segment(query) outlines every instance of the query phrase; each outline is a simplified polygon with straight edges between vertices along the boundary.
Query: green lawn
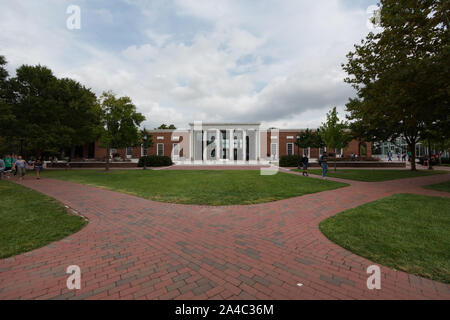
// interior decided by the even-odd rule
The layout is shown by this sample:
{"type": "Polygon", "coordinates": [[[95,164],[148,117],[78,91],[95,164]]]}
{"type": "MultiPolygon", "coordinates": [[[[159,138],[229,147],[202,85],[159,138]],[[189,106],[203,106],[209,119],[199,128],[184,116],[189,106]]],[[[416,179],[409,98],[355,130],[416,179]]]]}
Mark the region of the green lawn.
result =
{"type": "MultiPolygon", "coordinates": [[[[374,182],[384,181],[407,178],[416,177],[426,176],[430,175],[447,173],[446,171],[430,170],[420,170],[413,172],[409,170],[399,170],[391,169],[393,170],[373,169],[339,169],[335,172],[333,168],[329,166],[329,170],[326,176],[346,179],[359,181],[374,182]]],[[[323,170],[319,169],[311,169],[307,171],[311,174],[321,175],[323,170]]],[[[302,172],[302,170],[294,169],[292,170],[302,172]]]]}
{"type": "Polygon", "coordinates": [[[88,223],[83,218],[69,214],[64,207],[53,199],[19,185],[2,180],[0,186],[0,258],[5,258],[35,249],[46,245],[54,241],[59,240],[79,230],[88,223]]]}
{"type": "Polygon", "coordinates": [[[430,185],[429,186],[425,186],[425,188],[439,191],[450,192],[450,181],[447,181],[442,183],[430,185]]]}
{"type": "Polygon", "coordinates": [[[322,222],[319,227],[322,232],[332,241],[356,254],[367,258],[377,263],[396,269],[450,284],[450,199],[446,198],[407,194],[399,194],[378,200],[338,214],[322,222]]]}
{"type": "Polygon", "coordinates": [[[46,171],[43,176],[92,185],[130,194],[157,201],[190,204],[219,205],[248,204],[268,202],[347,186],[346,184],[303,177],[291,174],[281,173],[271,176],[262,176],[258,170],[225,170],[221,171],[211,170],[188,170],[184,171],[178,170],[113,170],[109,172],[102,170],[62,170],[58,171],[46,171]]]}

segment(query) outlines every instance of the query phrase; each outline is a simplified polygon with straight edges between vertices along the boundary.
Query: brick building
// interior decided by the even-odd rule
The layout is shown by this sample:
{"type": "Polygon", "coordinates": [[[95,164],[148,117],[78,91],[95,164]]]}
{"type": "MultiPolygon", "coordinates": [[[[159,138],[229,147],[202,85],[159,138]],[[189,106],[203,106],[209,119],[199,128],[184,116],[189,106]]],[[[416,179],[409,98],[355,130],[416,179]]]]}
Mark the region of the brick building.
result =
{"type": "MultiPolygon", "coordinates": [[[[190,123],[189,129],[182,129],[172,130],[168,129],[160,130],[149,130],[153,141],[153,146],[146,151],[140,146],[133,146],[116,150],[111,149],[111,155],[118,153],[121,158],[136,162],[142,154],[170,156],[175,163],[230,164],[241,164],[246,163],[253,164],[277,162],[280,156],[288,155],[307,154],[313,159],[319,157],[326,148],[320,150],[315,148],[299,149],[294,144],[301,129],[262,129],[260,123],[198,123],[190,123]]],[[[346,157],[355,154],[361,156],[372,157],[371,143],[363,143],[353,140],[345,150],[337,150],[337,155],[346,157]]],[[[106,156],[106,149],[96,142],[84,147],[83,154],[85,158],[88,152],[97,160],[104,160],[106,156]]],[[[335,149],[327,151],[334,153],[335,149]]]]}

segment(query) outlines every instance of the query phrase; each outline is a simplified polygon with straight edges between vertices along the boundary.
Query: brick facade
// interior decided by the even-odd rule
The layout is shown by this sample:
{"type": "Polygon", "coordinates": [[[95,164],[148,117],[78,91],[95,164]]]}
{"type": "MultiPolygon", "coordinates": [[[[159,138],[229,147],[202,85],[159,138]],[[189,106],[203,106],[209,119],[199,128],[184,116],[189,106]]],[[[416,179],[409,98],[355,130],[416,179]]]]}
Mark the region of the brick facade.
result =
{"type": "MultiPolygon", "coordinates": [[[[190,159],[190,130],[181,131],[167,130],[153,130],[149,132],[152,136],[153,146],[147,149],[147,155],[157,155],[158,144],[163,144],[163,156],[172,157],[173,146],[176,142],[179,146],[179,157],[188,160],[190,159]]],[[[267,139],[264,138],[264,134],[260,135],[261,139],[260,143],[263,144],[265,140],[267,149],[260,148],[260,157],[263,161],[271,152],[271,143],[277,143],[277,149],[278,157],[288,155],[288,143],[293,143],[292,150],[293,155],[301,154],[309,152],[308,150],[298,149],[295,144],[299,130],[283,130],[271,132],[267,131],[267,139]],[[277,138],[272,139],[273,135],[277,138]]],[[[343,150],[343,155],[348,158],[353,154],[368,157],[372,157],[372,146],[370,142],[362,143],[356,140],[352,140],[346,149],[343,150]],[[363,151],[365,148],[365,156],[363,151]]],[[[143,155],[143,151],[140,145],[132,147],[131,157],[126,157],[126,148],[122,148],[116,149],[122,159],[138,159],[143,155]]],[[[94,154],[95,160],[104,161],[106,156],[106,148],[102,147],[98,141],[95,143],[94,154]]],[[[319,149],[315,148],[310,148],[310,158],[318,158],[320,154],[319,149]]],[[[86,159],[89,152],[89,144],[82,149],[86,159]]],[[[335,150],[327,150],[333,153],[335,150]]]]}

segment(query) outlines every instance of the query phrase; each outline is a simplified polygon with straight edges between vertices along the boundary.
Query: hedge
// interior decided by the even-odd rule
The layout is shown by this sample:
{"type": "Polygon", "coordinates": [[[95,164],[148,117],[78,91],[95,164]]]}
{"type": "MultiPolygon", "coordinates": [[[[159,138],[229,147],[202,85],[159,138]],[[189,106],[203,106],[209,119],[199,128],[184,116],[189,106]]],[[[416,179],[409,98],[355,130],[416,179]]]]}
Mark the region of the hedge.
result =
{"type": "Polygon", "coordinates": [[[279,166],[282,167],[297,167],[298,165],[298,155],[288,155],[284,156],[281,156],[279,162],[279,166]]]}
{"type": "MultiPolygon", "coordinates": [[[[450,158],[441,158],[441,163],[444,164],[450,164],[450,158]]],[[[432,166],[440,164],[438,158],[434,158],[433,156],[432,161],[432,166]]],[[[424,163],[425,157],[420,157],[419,160],[419,162],[422,166],[424,163]]]]}
{"type": "Polygon", "coordinates": [[[144,160],[145,162],[147,167],[158,167],[171,166],[173,163],[170,157],[166,156],[148,155],[150,156],[143,156],[139,159],[138,166],[139,167],[143,167],[144,165],[144,160]]]}

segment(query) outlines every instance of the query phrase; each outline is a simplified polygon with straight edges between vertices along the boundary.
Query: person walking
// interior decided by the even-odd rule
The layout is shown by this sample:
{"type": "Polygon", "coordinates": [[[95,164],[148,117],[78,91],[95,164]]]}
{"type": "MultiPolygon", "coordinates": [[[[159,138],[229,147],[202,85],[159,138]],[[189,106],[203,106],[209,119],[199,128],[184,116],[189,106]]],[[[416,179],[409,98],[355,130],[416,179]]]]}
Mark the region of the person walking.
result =
{"type": "Polygon", "coordinates": [[[15,164],[17,170],[17,174],[20,180],[24,180],[23,179],[26,173],[26,168],[27,164],[25,160],[23,160],[21,156],[18,156],[18,157],[15,164]]]}
{"type": "Polygon", "coordinates": [[[39,181],[40,177],[40,172],[41,172],[43,167],[43,163],[41,157],[38,156],[35,161],[34,164],[34,169],[36,172],[36,177],[39,181]]]}
{"type": "Polygon", "coordinates": [[[401,157],[401,153],[399,151],[397,154],[398,161],[400,161],[401,157]]]}
{"type": "Polygon", "coordinates": [[[308,171],[307,173],[308,167],[309,159],[307,155],[305,153],[302,159],[303,167],[303,171],[302,175],[304,176],[308,176],[308,171]]]}
{"type": "Polygon", "coordinates": [[[322,177],[325,181],[326,178],[326,175],[328,171],[328,165],[327,160],[328,162],[328,156],[327,152],[324,152],[322,156],[320,158],[319,163],[322,168],[322,177]]]}

